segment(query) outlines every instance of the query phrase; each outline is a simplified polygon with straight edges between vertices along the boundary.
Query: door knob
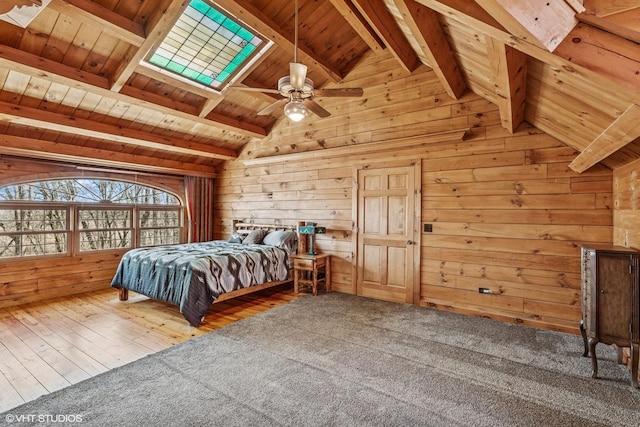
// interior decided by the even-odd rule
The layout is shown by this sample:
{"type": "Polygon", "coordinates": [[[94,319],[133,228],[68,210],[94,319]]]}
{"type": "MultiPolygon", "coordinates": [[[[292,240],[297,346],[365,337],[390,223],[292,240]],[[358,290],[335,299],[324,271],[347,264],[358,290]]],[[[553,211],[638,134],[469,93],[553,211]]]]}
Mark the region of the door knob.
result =
{"type": "Polygon", "coordinates": [[[407,240],[406,244],[408,245],[412,245],[415,243],[411,240],[407,240]]]}

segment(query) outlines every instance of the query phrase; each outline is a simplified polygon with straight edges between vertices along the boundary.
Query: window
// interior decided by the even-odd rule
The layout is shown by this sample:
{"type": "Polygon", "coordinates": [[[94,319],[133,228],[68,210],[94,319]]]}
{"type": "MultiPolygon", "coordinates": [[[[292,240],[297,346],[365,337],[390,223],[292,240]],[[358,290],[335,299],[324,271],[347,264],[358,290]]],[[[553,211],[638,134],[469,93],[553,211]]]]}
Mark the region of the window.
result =
{"type": "Polygon", "coordinates": [[[133,225],[132,223],[133,209],[120,209],[88,208],[80,207],[78,210],[78,228],[80,232],[80,241],[79,248],[80,252],[110,249],[131,248],[133,243],[133,225]]]}
{"type": "Polygon", "coordinates": [[[152,246],[170,244],[179,240],[179,231],[180,217],[179,212],[172,210],[147,209],[139,211],[139,223],[138,227],[140,232],[140,246],[152,246]]]}
{"type": "Polygon", "coordinates": [[[0,208],[0,258],[68,253],[69,215],[69,210],[64,208],[41,208],[33,207],[0,208]]]}
{"type": "Polygon", "coordinates": [[[183,209],[178,198],[167,192],[154,188],[128,182],[102,179],[62,179],[11,185],[0,188],[0,259],[58,254],[71,255],[94,251],[125,249],[136,247],[179,243],[183,241],[183,209]]]}
{"type": "Polygon", "coordinates": [[[252,59],[258,55],[261,48],[267,45],[265,40],[203,0],[191,0],[189,5],[157,49],[146,58],[146,62],[156,66],[163,70],[180,76],[208,87],[218,90],[230,81],[232,77],[242,71],[250,65],[252,59]]]}

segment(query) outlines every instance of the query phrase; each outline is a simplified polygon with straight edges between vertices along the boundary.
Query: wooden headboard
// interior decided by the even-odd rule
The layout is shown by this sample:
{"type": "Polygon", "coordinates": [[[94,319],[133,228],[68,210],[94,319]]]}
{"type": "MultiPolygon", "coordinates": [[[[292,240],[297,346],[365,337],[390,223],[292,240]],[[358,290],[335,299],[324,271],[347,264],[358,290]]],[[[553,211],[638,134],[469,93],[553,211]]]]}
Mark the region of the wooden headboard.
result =
{"type": "Polygon", "coordinates": [[[282,229],[294,231],[297,231],[298,224],[294,225],[269,224],[261,224],[249,223],[243,222],[239,220],[233,220],[233,231],[246,230],[254,230],[258,229],[271,230],[282,229]]]}

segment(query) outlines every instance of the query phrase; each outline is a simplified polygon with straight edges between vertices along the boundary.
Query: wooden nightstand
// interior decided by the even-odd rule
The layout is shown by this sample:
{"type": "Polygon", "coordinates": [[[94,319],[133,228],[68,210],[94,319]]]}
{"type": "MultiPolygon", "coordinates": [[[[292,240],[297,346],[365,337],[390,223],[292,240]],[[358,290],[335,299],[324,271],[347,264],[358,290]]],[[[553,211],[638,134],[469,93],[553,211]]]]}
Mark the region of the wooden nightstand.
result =
{"type": "Polygon", "coordinates": [[[301,285],[311,286],[313,295],[317,295],[318,289],[318,285],[323,284],[326,293],[330,290],[330,254],[317,254],[313,255],[305,254],[297,254],[292,256],[294,263],[294,292],[298,293],[301,285]]]}

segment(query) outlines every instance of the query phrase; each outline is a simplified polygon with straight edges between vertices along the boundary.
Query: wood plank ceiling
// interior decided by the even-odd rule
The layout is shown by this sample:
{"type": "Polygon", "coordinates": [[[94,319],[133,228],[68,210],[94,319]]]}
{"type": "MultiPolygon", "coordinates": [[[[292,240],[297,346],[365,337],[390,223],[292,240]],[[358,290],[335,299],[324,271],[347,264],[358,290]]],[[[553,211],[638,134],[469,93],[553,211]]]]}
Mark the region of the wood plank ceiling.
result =
{"type": "MultiPolygon", "coordinates": [[[[614,169],[639,157],[640,117],[640,6],[634,1],[606,0],[299,0],[299,61],[307,65],[316,88],[340,87],[342,81],[367,55],[391,54],[407,73],[425,65],[432,68],[450,97],[457,99],[469,90],[498,105],[503,126],[512,132],[525,121],[553,136],[579,152],[570,167],[581,173],[599,161],[614,169]]],[[[256,114],[280,96],[232,89],[216,92],[185,83],[142,66],[139,61],[160,42],[188,4],[188,0],[129,1],[125,0],[51,0],[25,29],[0,20],[0,154],[163,173],[211,176],[217,163],[236,158],[247,143],[267,139],[276,127],[287,126],[280,110],[265,116],[256,114]]],[[[216,0],[214,4],[274,42],[273,47],[234,84],[273,89],[279,77],[288,75],[294,49],[294,6],[290,0],[216,0]]]]}

